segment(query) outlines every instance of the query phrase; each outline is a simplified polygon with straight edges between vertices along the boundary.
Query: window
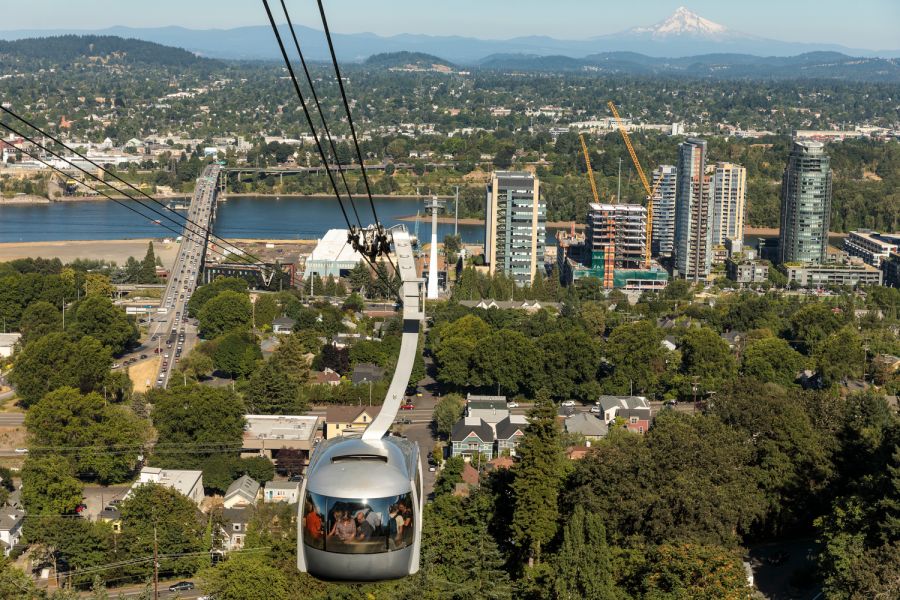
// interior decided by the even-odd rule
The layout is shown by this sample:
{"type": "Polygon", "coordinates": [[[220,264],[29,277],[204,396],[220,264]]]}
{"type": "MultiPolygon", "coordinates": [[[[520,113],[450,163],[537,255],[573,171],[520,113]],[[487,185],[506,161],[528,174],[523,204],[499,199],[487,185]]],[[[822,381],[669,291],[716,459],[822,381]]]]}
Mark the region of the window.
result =
{"type": "Polygon", "coordinates": [[[241,525],[238,523],[234,523],[233,526],[233,531],[240,531],[241,529],[241,525]]]}
{"type": "Polygon", "coordinates": [[[352,499],[336,498],[308,492],[305,501],[302,523],[304,543],[308,546],[324,551],[347,554],[372,554],[400,550],[413,544],[416,517],[411,493],[375,499],[352,499]]]}

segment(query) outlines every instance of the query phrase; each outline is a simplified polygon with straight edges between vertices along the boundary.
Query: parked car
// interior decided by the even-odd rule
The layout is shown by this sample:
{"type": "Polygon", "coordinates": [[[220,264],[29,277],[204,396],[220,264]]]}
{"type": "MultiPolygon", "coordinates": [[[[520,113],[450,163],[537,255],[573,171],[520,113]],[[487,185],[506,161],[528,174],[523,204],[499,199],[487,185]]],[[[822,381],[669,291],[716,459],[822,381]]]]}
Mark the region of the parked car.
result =
{"type": "Polygon", "coordinates": [[[561,403],[561,406],[566,407],[575,407],[577,403],[573,400],[566,400],[561,403]]]}
{"type": "Polygon", "coordinates": [[[507,408],[509,409],[518,408],[519,406],[519,404],[517,402],[513,401],[507,403],[507,408]]]}
{"type": "Polygon", "coordinates": [[[17,454],[26,454],[28,453],[28,449],[26,448],[15,448],[14,452],[17,454]]]}
{"type": "Polygon", "coordinates": [[[414,404],[410,403],[408,403],[401,406],[401,410],[411,410],[415,409],[415,408],[414,404]]]}
{"type": "Polygon", "coordinates": [[[172,592],[193,590],[195,586],[193,582],[187,581],[181,581],[169,586],[169,591],[172,592]]]}
{"type": "Polygon", "coordinates": [[[148,357],[149,356],[145,354],[141,354],[140,357],[142,359],[147,359],[148,357]]]}
{"type": "Polygon", "coordinates": [[[590,408],[590,412],[596,414],[602,413],[601,412],[601,407],[595,405],[590,408]]]}

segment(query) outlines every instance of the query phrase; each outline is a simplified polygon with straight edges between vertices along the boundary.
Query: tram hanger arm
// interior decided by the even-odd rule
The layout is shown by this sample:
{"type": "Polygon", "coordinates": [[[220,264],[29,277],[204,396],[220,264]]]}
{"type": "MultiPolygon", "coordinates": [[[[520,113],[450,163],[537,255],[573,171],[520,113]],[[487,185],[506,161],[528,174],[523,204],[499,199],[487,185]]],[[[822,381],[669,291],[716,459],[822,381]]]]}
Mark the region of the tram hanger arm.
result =
{"type": "Polygon", "coordinates": [[[419,334],[424,317],[423,280],[417,276],[409,233],[404,228],[393,231],[394,246],[401,282],[403,329],[400,352],[395,370],[380,412],[364,432],[362,436],[362,440],[377,440],[383,437],[395,420],[410,380],[417,353],[419,334]]]}

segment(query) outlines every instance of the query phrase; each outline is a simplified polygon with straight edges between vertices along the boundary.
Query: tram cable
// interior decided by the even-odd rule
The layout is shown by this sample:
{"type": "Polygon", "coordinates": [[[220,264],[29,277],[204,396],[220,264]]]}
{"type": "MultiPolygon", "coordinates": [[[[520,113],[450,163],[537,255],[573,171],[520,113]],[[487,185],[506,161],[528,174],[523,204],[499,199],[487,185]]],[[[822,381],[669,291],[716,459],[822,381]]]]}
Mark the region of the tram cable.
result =
{"type": "Polygon", "coordinates": [[[309,70],[302,51],[287,8],[284,0],[280,0],[283,11],[298,55],[317,110],[320,116],[325,134],[330,146],[335,164],[336,164],[352,209],[359,225],[362,229],[362,223],[358,214],[355,203],[346,178],[345,172],[338,157],[337,151],[321,105],[309,70]]]}
{"type": "MultiPolygon", "coordinates": [[[[118,188],[110,185],[94,174],[76,165],[69,159],[53,151],[4,123],[0,122],[0,126],[5,128],[89,176],[111,187],[120,193],[144,206],[158,215],[163,217],[179,226],[186,226],[188,222],[196,228],[196,233],[206,233],[208,237],[216,239],[235,250],[239,249],[226,239],[213,233],[210,229],[195,222],[188,217],[172,209],[108,169],[81,154],[74,149],[28,120],[5,107],[0,106],[0,110],[4,111],[40,134],[56,143],[104,173],[117,180],[166,210],[174,214],[185,221],[184,223],[176,221],[165,213],[160,212],[152,207],[125,193],[118,188]]],[[[250,258],[264,268],[262,259],[240,250],[243,254],[235,253],[236,256],[250,258]]]]}

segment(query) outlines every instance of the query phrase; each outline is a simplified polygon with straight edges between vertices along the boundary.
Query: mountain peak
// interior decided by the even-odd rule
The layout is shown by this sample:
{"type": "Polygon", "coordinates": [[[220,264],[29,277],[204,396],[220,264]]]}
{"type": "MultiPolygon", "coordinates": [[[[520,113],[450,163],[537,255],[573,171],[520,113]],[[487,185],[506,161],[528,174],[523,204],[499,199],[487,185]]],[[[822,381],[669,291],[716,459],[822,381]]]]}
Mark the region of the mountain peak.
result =
{"type": "Polygon", "coordinates": [[[689,36],[718,39],[729,34],[729,30],[724,26],[704,18],[691,11],[684,6],[680,6],[673,14],[666,19],[650,27],[639,27],[631,29],[632,33],[649,34],[654,38],[664,38],[674,36],[689,36]]]}

